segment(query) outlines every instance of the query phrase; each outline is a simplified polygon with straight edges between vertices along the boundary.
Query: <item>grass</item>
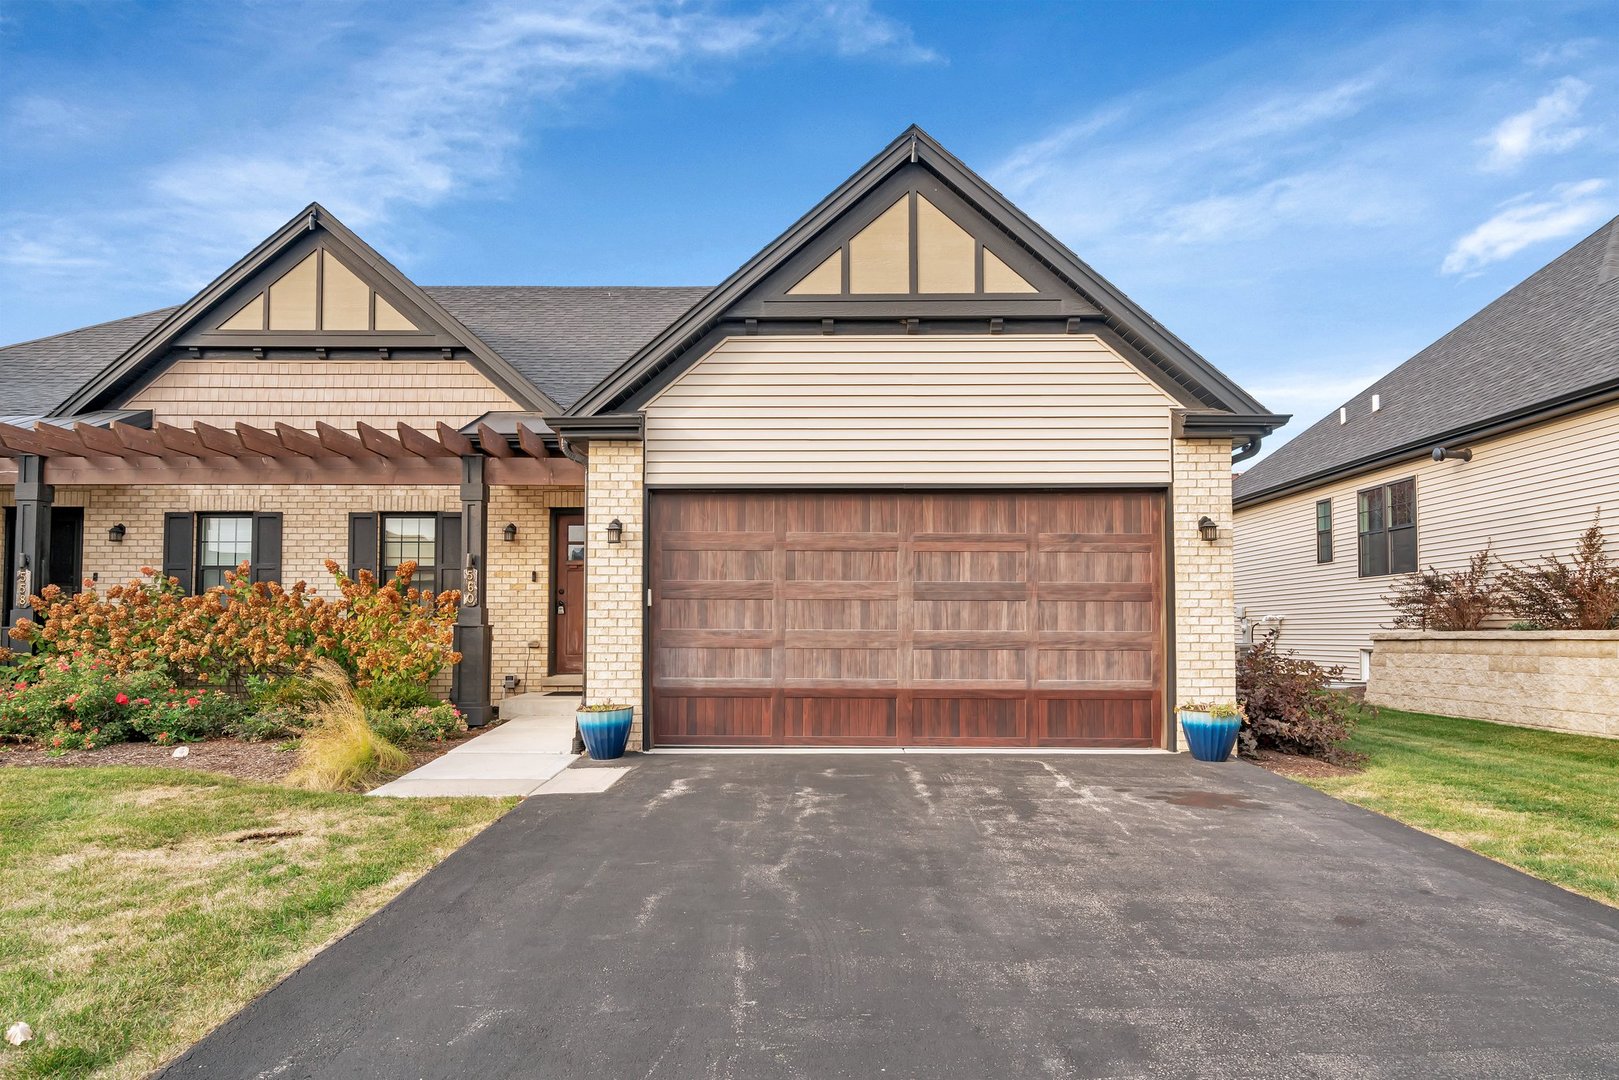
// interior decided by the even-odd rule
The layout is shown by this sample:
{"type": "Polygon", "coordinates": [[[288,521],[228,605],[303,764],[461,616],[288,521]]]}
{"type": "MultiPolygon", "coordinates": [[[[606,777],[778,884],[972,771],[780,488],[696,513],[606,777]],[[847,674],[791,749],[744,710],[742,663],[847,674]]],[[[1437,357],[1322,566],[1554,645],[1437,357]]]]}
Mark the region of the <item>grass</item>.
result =
{"type": "Polygon", "coordinates": [[[1350,776],[1299,778],[1301,782],[1388,816],[1563,887],[1610,904],[1619,905],[1619,740],[1563,734],[1478,721],[1381,710],[1360,720],[1352,747],[1369,755],[1366,771],[1350,776]]]}
{"type": "Polygon", "coordinates": [[[355,795],[296,791],[204,773],[138,768],[15,768],[0,778],[0,1027],[26,1019],[36,1037],[19,1049],[0,1043],[0,1075],[10,1080],[43,1077],[141,1077],[195,1041],[340,934],[362,920],[508,808],[512,799],[373,799],[355,795]]]}
{"type": "Polygon", "coordinates": [[[345,673],[330,659],[321,659],[315,665],[312,683],[325,689],[324,698],[313,705],[313,722],[300,741],[298,767],[286,778],[289,786],[326,791],[362,791],[409,769],[409,756],[372,728],[345,673]]]}

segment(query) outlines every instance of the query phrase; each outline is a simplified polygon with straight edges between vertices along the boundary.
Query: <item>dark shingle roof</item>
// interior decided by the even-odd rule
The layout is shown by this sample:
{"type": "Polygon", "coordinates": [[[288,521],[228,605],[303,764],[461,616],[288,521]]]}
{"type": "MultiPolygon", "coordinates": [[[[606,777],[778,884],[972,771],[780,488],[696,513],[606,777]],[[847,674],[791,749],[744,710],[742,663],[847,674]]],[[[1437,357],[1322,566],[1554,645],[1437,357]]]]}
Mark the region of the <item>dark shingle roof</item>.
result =
{"type": "Polygon", "coordinates": [[[49,412],[162,321],[174,308],[166,308],[0,348],[0,411],[9,414],[43,414],[49,412]]]}
{"type": "Polygon", "coordinates": [[[1617,217],[1346,403],[1348,422],[1340,425],[1337,409],[1236,478],[1233,495],[1239,504],[1308,485],[1315,477],[1346,472],[1408,449],[1420,450],[1448,436],[1488,426],[1619,382],[1619,221],[1617,217]],[[1373,394],[1380,398],[1380,411],[1370,409],[1373,394]]]}
{"type": "MultiPolygon", "coordinates": [[[[566,408],[710,290],[703,287],[428,286],[425,291],[527,378],[566,408]]],[[[0,348],[0,413],[41,415],[55,408],[158,325],[174,308],[165,309],[0,348]]]]}
{"type": "Polygon", "coordinates": [[[428,286],[423,290],[546,394],[566,408],[710,291],[708,287],[428,286]]]}

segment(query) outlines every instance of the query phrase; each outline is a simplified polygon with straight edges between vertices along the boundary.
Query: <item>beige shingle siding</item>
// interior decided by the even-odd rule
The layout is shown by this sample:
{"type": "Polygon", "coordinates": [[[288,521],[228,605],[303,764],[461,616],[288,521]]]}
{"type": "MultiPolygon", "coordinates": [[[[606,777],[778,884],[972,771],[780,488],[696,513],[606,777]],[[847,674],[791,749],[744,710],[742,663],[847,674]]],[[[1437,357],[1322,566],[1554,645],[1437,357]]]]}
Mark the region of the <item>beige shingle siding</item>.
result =
{"type": "Polygon", "coordinates": [[[590,444],[587,483],[587,539],[586,702],[634,705],[635,716],[628,746],[634,750],[642,747],[645,710],[643,699],[643,631],[645,611],[645,582],[643,570],[644,512],[643,443],[626,441],[595,441],[590,444]],[[623,524],[622,542],[614,545],[607,542],[607,526],[615,518],[623,524]]]}
{"type": "Polygon", "coordinates": [[[461,360],[195,360],[181,359],[123,403],[127,408],[151,409],[158,421],[185,427],[196,421],[227,427],[238,421],[268,427],[278,421],[312,431],[317,420],[351,430],[357,420],[388,430],[400,422],[429,431],[440,421],[459,427],[488,411],[522,408],[468,363],[461,360]]]}
{"type": "MultiPolygon", "coordinates": [[[[1235,700],[1235,623],[1233,611],[1234,576],[1232,567],[1231,490],[1231,445],[1227,440],[1177,440],[1174,445],[1174,481],[1170,519],[1174,572],[1174,622],[1175,706],[1187,701],[1226,702],[1235,700]],[[1197,523],[1205,515],[1220,526],[1220,536],[1214,543],[1202,540],[1197,523]]],[[[1183,736],[1178,748],[1186,749],[1183,736]]]]}
{"type": "Polygon", "coordinates": [[[1383,469],[1240,510],[1236,517],[1236,601],[1251,617],[1282,616],[1281,645],[1319,663],[1343,665],[1349,678],[1360,677],[1360,649],[1371,647],[1370,634],[1392,622],[1392,611],[1382,599],[1396,581],[1394,577],[1358,578],[1357,491],[1406,476],[1417,479],[1418,568],[1456,569],[1488,542],[1501,557],[1516,561],[1538,559],[1543,553],[1569,554],[1599,507],[1612,536],[1619,537],[1619,405],[1608,405],[1473,445],[1472,462],[1422,460],[1383,469]],[[1334,562],[1317,565],[1315,553],[1315,502],[1326,497],[1333,500],[1334,562]]]}
{"type": "Polygon", "coordinates": [[[686,485],[721,484],[819,485],[1167,483],[1170,477],[1170,417],[1175,401],[1094,337],[841,337],[831,338],[730,338],[663,390],[646,408],[647,482],[686,485]]]}

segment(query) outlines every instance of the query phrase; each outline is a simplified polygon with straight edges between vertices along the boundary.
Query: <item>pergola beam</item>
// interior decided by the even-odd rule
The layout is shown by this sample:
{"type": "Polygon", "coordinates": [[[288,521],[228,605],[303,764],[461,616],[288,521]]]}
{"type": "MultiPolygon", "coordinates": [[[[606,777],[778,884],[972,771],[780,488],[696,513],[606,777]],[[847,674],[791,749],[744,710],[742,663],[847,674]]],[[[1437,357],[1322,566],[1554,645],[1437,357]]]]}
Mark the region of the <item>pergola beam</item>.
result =
{"type": "Polygon", "coordinates": [[[274,426],[277,439],[290,452],[308,458],[334,457],[314,435],[281,422],[276,422],[274,426]]]}
{"type": "Polygon", "coordinates": [[[407,459],[413,456],[404,447],[399,440],[363,422],[356,422],[356,428],[360,439],[365,448],[383,457],[391,459],[407,459]]]}
{"type": "Polygon", "coordinates": [[[162,458],[172,456],[156,433],[147,429],[134,427],[115,420],[108,428],[113,433],[128,451],[146,456],[162,458]]]}
{"type": "Polygon", "coordinates": [[[465,457],[477,454],[477,450],[468,438],[441,420],[436,426],[440,443],[459,457],[465,457]]]}
{"type": "Polygon", "coordinates": [[[321,421],[316,422],[317,435],[322,445],[334,454],[357,461],[372,462],[378,460],[379,456],[368,449],[359,438],[321,421]]]}
{"type": "Polygon", "coordinates": [[[33,433],[38,440],[56,455],[71,456],[84,456],[89,452],[83,441],[73,431],[54,425],[39,422],[34,425],[33,433]]]}
{"type": "Polygon", "coordinates": [[[493,457],[505,459],[517,456],[503,435],[498,434],[486,423],[478,423],[477,430],[479,446],[485,453],[493,457]]]}
{"type": "Polygon", "coordinates": [[[400,442],[407,451],[425,459],[442,458],[452,458],[457,456],[454,452],[431,436],[401,422],[397,429],[400,442]]]}
{"type": "Polygon", "coordinates": [[[45,456],[49,456],[49,449],[35,434],[25,429],[8,424],[0,423],[0,441],[9,449],[19,454],[45,456]]]}
{"type": "Polygon", "coordinates": [[[197,420],[194,425],[194,429],[201,443],[209,449],[233,458],[248,456],[249,452],[235,433],[219,428],[197,420]]]}

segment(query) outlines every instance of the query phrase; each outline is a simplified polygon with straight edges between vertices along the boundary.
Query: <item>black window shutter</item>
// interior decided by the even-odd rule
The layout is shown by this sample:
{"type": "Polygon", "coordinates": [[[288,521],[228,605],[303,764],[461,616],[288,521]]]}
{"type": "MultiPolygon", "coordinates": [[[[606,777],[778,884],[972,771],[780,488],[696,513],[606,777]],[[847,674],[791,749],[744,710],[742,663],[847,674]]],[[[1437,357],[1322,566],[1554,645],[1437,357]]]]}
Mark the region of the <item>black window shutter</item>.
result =
{"type": "Polygon", "coordinates": [[[379,547],[377,514],[351,514],[349,521],[349,576],[356,579],[361,570],[369,570],[375,575],[378,571],[379,547]]]}
{"type": "Polygon", "coordinates": [[[277,582],[281,580],[282,530],[282,515],[278,513],[255,513],[253,516],[251,582],[277,582]]]}
{"type": "Polygon", "coordinates": [[[436,542],[436,554],[438,569],[437,591],[459,590],[463,587],[462,548],[461,524],[463,517],[459,514],[440,514],[436,542]]]}
{"type": "Polygon", "coordinates": [[[183,592],[192,593],[194,585],[194,516],[188,512],[171,512],[164,515],[163,552],[163,575],[178,581],[183,592]]]}

